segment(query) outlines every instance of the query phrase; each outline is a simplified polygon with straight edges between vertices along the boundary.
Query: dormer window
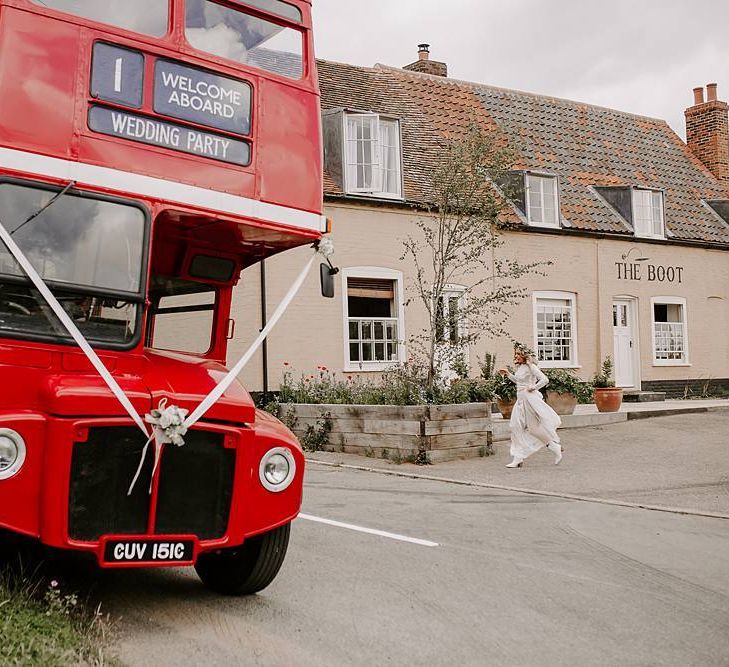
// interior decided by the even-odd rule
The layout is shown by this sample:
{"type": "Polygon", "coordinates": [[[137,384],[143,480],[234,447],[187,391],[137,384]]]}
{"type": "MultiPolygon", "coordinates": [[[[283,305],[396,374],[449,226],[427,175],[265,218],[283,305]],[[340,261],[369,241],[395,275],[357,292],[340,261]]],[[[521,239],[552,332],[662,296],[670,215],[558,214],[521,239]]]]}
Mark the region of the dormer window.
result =
{"type": "Polygon", "coordinates": [[[355,113],[347,112],[345,116],[345,185],[348,193],[390,198],[402,198],[401,154],[400,127],[399,121],[371,113],[355,113]]]}
{"type": "Polygon", "coordinates": [[[558,181],[557,177],[531,173],[526,173],[526,211],[529,224],[535,226],[559,228],[560,224],[558,186],[558,181]]]}
{"type": "Polygon", "coordinates": [[[633,205],[633,224],[635,236],[645,238],[665,238],[663,194],[660,190],[634,189],[632,201],[633,205]]]}

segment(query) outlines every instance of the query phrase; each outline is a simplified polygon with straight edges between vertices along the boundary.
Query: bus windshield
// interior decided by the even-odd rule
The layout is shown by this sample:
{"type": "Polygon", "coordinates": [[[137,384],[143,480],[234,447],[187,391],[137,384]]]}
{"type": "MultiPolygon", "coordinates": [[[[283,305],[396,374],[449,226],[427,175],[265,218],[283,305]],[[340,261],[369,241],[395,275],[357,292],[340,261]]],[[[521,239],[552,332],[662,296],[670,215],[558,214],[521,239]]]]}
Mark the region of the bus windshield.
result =
{"type": "MultiPolygon", "coordinates": [[[[69,195],[64,195],[38,216],[28,221],[31,216],[49,203],[57,193],[51,190],[0,182],[0,220],[43,279],[50,282],[134,294],[138,294],[141,289],[145,219],[142,209],[125,204],[69,195]]],[[[20,267],[4,245],[0,250],[0,275],[24,276],[20,267]]]]}
{"type": "MultiPolygon", "coordinates": [[[[143,287],[145,216],[141,209],[134,206],[73,195],[63,195],[36,217],[32,217],[58,194],[53,190],[10,183],[0,183],[0,221],[44,280],[51,286],[56,297],[89,340],[105,343],[129,344],[135,335],[143,287]]],[[[0,243],[0,334],[25,333],[32,337],[70,338],[68,334],[39,294],[29,284],[22,270],[5,246],[0,243]]]]}
{"type": "Polygon", "coordinates": [[[211,0],[186,0],[186,37],[190,44],[199,50],[275,73],[293,79],[300,79],[303,75],[303,33],[296,29],[283,26],[249,14],[242,10],[232,9],[211,0]]]}

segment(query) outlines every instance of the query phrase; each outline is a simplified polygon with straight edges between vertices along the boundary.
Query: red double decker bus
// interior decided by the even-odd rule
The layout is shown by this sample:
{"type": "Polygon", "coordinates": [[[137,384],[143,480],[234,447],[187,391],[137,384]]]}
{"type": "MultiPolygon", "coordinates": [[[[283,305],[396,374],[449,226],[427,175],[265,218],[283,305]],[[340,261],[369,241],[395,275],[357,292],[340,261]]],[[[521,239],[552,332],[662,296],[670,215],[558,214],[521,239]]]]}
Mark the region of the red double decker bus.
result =
{"type": "Polygon", "coordinates": [[[0,0],[0,223],[20,251],[0,243],[0,528],[31,536],[52,547],[93,553],[103,567],[194,565],[205,585],[224,593],[252,593],[269,584],[277,573],[287,549],[290,524],[300,510],[304,456],[294,437],[279,422],[257,410],[248,392],[235,381],[184,436],[184,446],[162,445],[158,461],[144,450],[145,438],[126,409],[51,305],[53,299],[96,353],[138,416],[168,404],[192,412],[225,375],[232,292],[242,269],[273,254],[319,240],[323,232],[319,98],[313,51],[310,0],[0,0]],[[208,328],[198,349],[187,351],[174,344],[190,320],[201,316],[208,328]],[[53,296],[47,300],[18,258],[21,252],[53,296]]]}

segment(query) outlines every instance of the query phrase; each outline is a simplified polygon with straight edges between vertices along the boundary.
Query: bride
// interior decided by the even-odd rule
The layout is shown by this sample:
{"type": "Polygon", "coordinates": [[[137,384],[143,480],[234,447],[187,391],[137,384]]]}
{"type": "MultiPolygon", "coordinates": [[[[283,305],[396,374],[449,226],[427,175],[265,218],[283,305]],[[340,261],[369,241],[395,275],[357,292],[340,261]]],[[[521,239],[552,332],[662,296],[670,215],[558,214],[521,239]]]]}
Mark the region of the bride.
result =
{"type": "Polygon", "coordinates": [[[514,349],[514,361],[517,367],[513,374],[506,369],[501,369],[499,373],[514,382],[517,388],[517,400],[510,419],[511,439],[510,453],[514,459],[505,467],[512,468],[521,467],[524,460],[532,454],[545,446],[555,454],[555,465],[562,460],[562,450],[557,430],[561,423],[561,419],[544,400],[539,390],[548,384],[548,379],[535,363],[532,351],[521,343],[516,343],[514,349]]]}

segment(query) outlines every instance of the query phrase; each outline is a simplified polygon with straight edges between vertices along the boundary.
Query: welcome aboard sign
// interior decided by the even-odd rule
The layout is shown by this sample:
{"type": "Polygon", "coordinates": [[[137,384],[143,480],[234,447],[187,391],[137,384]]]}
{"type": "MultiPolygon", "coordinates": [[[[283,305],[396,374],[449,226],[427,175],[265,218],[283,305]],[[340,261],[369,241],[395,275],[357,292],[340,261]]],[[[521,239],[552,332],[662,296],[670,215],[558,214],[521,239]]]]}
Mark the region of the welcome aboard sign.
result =
{"type": "MultiPolygon", "coordinates": [[[[247,83],[166,60],[157,60],[155,64],[152,107],[156,113],[244,137],[250,133],[252,94],[251,86],[247,83]]],[[[244,166],[250,163],[251,151],[249,142],[226,135],[210,132],[136,113],[99,105],[92,105],[89,110],[88,121],[90,129],[97,132],[244,166]]],[[[94,45],[91,82],[91,93],[94,98],[139,110],[143,103],[145,56],[140,52],[100,42],[94,45]]]]}

